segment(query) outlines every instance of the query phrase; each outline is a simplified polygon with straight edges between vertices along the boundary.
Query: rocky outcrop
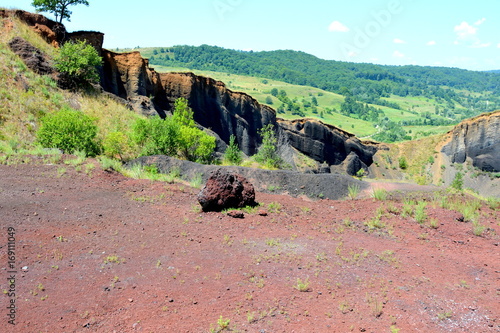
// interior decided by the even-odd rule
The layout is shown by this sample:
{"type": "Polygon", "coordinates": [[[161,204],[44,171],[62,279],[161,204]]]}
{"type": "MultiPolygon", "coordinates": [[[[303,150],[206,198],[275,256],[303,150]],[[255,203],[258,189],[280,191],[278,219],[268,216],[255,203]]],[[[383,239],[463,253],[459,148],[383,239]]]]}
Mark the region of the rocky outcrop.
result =
{"type": "Polygon", "coordinates": [[[186,98],[194,112],[194,120],[201,126],[215,133],[219,138],[218,147],[224,149],[224,143],[228,143],[231,135],[235,136],[240,149],[247,155],[254,155],[262,141],[258,131],[268,124],[275,125],[279,143],[279,150],[287,163],[293,166],[293,156],[297,151],[306,155],[318,162],[330,165],[340,165],[350,156],[345,167],[350,173],[357,172],[356,168],[363,168],[372,164],[372,157],[376,150],[376,146],[363,144],[352,135],[337,128],[312,119],[305,119],[293,121],[277,120],[275,110],[262,104],[247,94],[230,90],[222,82],[190,73],[158,73],[150,67],[147,59],[142,58],[139,52],[117,53],[102,49],[103,33],[79,31],[81,32],[67,33],[64,26],[48,19],[41,15],[20,11],[11,11],[1,10],[0,17],[17,16],[45,37],[49,42],[59,43],[69,40],[84,40],[94,46],[104,59],[101,71],[101,85],[104,91],[115,96],[126,103],[137,112],[150,116],[158,114],[162,117],[166,116],[168,111],[172,111],[175,100],[181,97],[186,98]]]}
{"type": "Polygon", "coordinates": [[[218,169],[212,173],[206,184],[202,189],[198,195],[198,200],[204,212],[215,211],[219,212],[225,209],[234,208],[242,208],[248,206],[255,206],[255,191],[253,186],[247,179],[240,175],[222,169],[218,169]]]}
{"type": "Polygon", "coordinates": [[[448,133],[448,141],[443,147],[442,152],[449,156],[452,163],[464,163],[467,159],[471,160],[474,166],[479,168],[484,171],[495,172],[500,172],[500,110],[492,113],[483,115],[472,119],[467,120],[461,123],[448,133]]]}
{"type": "Polygon", "coordinates": [[[257,102],[254,98],[244,93],[230,91],[222,82],[209,78],[196,75],[192,73],[166,73],[161,75],[161,82],[163,86],[165,95],[171,108],[175,100],[180,97],[186,98],[189,102],[190,107],[194,110],[194,120],[202,126],[210,129],[218,134],[222,140],[228,143],[231,135],[235,135],[240,148],[246,155],[254,155],[261,141],[258,131],[267,124],[276,124],[276,114],[274,110],[257,102]]]}
{"type": "Polygon", "coordinates": [[[54,73],[55,69],[51,65],[48,60],[46,56],[38,49],[22,38],[20,37],[14,37],[8,44],[11,50],[22,59],[25,64],[32,70],[36,73],[42,75],[49,75],[54,73]]]}
{"type": "Polygon", "coordinates": [[[21,10],[10,10],[2,9],[0,12],[0,17],[5,18],[12,17],[16,17],[27,24],[29,26],[49,43],[55,47],[58,47],[60,43],[64,41],[66,38],[67,31],[63,25],[54,21],[49,19],[42,15],[28,12],[21,10]]]}
{"type": "Polygon", "coordinates": [[[67,34],[67,40],[76,41],[84,41],[88,44],[92,45],[96,50],[100,56],[102,56],[104,36],[104,34],[100,32],[90,31],[78,31],[76,32],[72,32],[67,34]]]}
{"type": "Polygon", "coordinates": [[[346,171],[353,176],[360,168],[371,165],[373,161],[373,156],[377,149],[374,143],[364,144],[353,135],[333,126],[326,124],[314,119],[301,119],[289,121],[288,120],[278,119],[279,126],[284,129],[290,145],[302,153],[321,163],[325,162],[329,165],[338,165],[344,163],[349,155],[349,161],[346,166],[346,171]]]}
{"type": "Polygon", "coordinates": [[[169,108],[160,79],[159,74],[150,67],[147,59],[142,58],[139,52],[121,53],[116,53],[103,49],[102,53],[103,61],[101,80],[101,84],[104,90],[113,94],[127,101],[132,108],[138,112],[148,115],[153,115],[158,114],[165,118],[165,110],[169,108]]]}

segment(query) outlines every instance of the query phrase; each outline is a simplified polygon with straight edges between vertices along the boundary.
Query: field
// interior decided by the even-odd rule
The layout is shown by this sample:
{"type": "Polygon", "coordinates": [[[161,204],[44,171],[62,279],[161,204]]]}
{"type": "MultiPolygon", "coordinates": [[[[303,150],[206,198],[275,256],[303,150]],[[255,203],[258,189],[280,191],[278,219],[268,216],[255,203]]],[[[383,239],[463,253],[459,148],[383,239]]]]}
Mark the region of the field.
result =
{"type": "MultiPolygon", "coordinates": [[[[343,96],[313,87],[294,85],[275,80],[218,72],[194,70],[186,68],[167,67],[154,65],[155,70],[159,72],[192,72],[198,75],[210,77],[223,82],[233,91],[242,91],[252,96],[262,104],[266,104],[276,109],[281,103],[277,98],[271,95],[271,89],[285,90],[288,97],[299,101],[306,100],[311,101],[312,95],[318,100],[317,114],[312,113],[310,109],[305,109],[306,117],[316,118],[324,122],[341,128],[361,138],[367,138],[378,132],[371,122],[345,116],[338,112],[344,100],[343,96]],[[330,114],[326,113],[326,107],[337,111],[330,114]],[[265,103],[269,97],[273,103],[265,103]],[[323,117],[319,116],[323,111],[323,117]]],[[[430,112],[434,113],[436,101],[413,97],[403,98],[394,96],[385,100],[392,102],[396,102],[403,106],[404,110],[398,110],[387,107],[372,105],[383,110],[389,119],[397,122],[407,120],[418,120],[421,113],[430,112]]],[[[409,135],[416,140],[420,137],[446,132],[454,126],[404,126],[405,130],[410,131],[409,135]]],[[[286,119],[294,119],[298,117],[288,112],[277,116],[286,119]]]]}
{"type": "MultiPolygon", "coordinates": [[[[243,219],[235,219],[223,213],[202,213],[197,202],[198,189],[180,180],[173,183],[126,178],[118,173],[103,170],[94,159],[69,164],[74,157],[65,155],[58,161],[27,155],[23,164],[10,160],[10,165],[1,165],[0,194],[3,227],[15,229],[16,283],[8,287],[6,278],[0,285],[4,293],[14,287],[16,294],[16,326],[4,325],[3,332],[137,332],[499,332],[500,322],[498,281],[499,243],[498,206],[460,195],[420,192],[429,188],[401,184],[372,183],[376,199],[370,190],[353,195],[351,200],[310,200],[269,193],[257,192],[258,209],[245,210],[243,219]]],[[[0,260],[7,262],[7,251],[1,251],[0,260]]]]}

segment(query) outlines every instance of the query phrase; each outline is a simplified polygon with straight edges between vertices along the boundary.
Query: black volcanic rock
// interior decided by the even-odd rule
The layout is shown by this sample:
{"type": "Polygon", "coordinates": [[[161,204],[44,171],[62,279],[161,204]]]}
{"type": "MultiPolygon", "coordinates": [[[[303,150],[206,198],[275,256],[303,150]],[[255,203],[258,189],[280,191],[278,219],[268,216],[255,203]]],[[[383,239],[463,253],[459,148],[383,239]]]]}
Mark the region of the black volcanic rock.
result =
{"type": "Polygon", "coordinates": [[[500,110],[493,113],[480,116],[463,122],[456,126],[453,130],[448,133],[450,137],[448,143],[443,147],[442,152],[449,156],[452,163],[464,163],[469,157],[472,161],[474,166],[479,168],[484,171],[495,172],[500,172],[500,110]]]}

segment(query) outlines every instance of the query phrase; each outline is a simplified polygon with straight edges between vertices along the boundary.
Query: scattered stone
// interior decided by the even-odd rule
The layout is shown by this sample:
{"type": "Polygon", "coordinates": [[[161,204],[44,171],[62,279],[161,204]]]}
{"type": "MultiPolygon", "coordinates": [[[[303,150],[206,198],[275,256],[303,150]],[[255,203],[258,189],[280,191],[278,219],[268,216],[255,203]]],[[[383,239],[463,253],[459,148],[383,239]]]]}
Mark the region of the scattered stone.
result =
{"type": "Polygon", "coordinates": [[[202,189],[198,195],[198,200],[204,212],[213,211],[219,212],[225,209],[234,208],[242,208],[246,206],[255,206],[255,191],[253,186],[247,179],[240,175],[225,170],[219,169],[212,173],[206,184],[202,189]]]}
{"type": "Polygon", "coordinates": [[[259,216],[267,216],[268,214],[266,211],[262,210],[261,209],[258,213],[259,216]]]}
{"type": "Polygon", "coordinates": [[[459,222],[465,222],[465,217],[462,215],[460,215],[455,219],[459,222]]]}
{"type": "Polygon", "coordinates": [[[239,218],[243,219],[244,217],[244,213],[240,211],[236,210],[232,210],[234,211],[230,211],[226,214],[229,216],[235,218],[239,218]]]}

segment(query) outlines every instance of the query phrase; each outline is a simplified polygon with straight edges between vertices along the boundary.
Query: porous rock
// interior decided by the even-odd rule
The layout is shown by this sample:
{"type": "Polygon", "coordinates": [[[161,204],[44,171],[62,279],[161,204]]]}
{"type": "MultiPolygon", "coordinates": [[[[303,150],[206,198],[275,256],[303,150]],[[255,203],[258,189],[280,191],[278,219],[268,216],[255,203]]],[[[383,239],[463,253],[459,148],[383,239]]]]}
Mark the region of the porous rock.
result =
{"type": "Polygon", "coordinates": [[[198,200],[204,212],[213,211],[219,211],[230,208],[241,208],[247,206],[255,206],[255,191],[253,186],[247,179],[240,175],[222,169],[218,169],[212,173],[206,184],[202,189],[198,195],[198,200]]]}
{"type": "Polygon", "coordinates": [[[52,74],[54,72],[54,68],[49,63],[46,56],[38,49],[22,38],[20,37],[14,37],[8,44],[12,51],[22,59],[23,61],[30,69],[39,74],[42,75],[52,74]]]}

